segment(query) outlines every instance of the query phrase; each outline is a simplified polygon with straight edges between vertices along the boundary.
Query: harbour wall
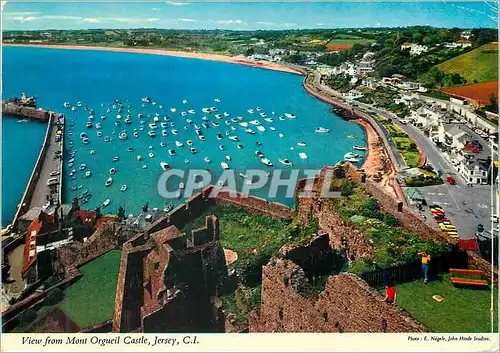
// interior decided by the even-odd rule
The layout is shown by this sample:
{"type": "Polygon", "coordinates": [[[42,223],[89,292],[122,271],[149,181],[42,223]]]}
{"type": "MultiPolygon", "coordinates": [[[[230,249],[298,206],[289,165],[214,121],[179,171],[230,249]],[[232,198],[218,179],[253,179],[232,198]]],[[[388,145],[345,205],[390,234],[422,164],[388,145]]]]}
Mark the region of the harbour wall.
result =
{"type": "MultiPolygon", "coordinates": [[[[18,205],[17,210],[13,219],[11,229],[15,231],[17,227],[19,217],[29,210],[32,198],[38,182],[46,182],[44,181],[40,181],[40,173],[47,158],[51,157],[46,155],[52,141],[53,133],[53,126],[56,122],[58,118],[62,116],[62,114],[46,111],[49,115],[47,127],[42,146],[38,157],[22,197],[18,205]]],[[[62,178],[63,174],[61,168],[61,172],[59,176],[60,185],[59,186],[59,194],[58,199],[61,204],[62,198],[62,178]]],[[[60,166],[62,169],[63,158],[61,158],[60,166]]],[[[6,246],[7,244],[2,243],[2,247],[6,246]]],[[[61,143],[61,150],[63,149],[63,145],[61,143]]]]}
{"type": "Polygon", "coordinates": [[[13,116],[19,118],[31,119],[36,121],[45,122],[49,121],[52,112],[39,108],[21,106],[19,105],[6,102],[2,102],[2,115],[6,115],[13,116]]]}

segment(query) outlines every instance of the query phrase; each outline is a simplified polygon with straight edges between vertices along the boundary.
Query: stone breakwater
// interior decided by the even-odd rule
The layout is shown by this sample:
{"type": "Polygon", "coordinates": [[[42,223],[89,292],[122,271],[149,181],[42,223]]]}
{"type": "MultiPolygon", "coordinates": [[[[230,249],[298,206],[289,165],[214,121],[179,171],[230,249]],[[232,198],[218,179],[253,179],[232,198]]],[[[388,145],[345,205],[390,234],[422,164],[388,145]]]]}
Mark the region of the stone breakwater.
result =
{"type": "Polygon", "coordinates": [[[2,102],[2,115],[6,115],[11,116],[18,118],[28,119],[43,122],[47,122],[49,119],[52,112],[43,109],[23,106],[8,102],[2,102]]]}

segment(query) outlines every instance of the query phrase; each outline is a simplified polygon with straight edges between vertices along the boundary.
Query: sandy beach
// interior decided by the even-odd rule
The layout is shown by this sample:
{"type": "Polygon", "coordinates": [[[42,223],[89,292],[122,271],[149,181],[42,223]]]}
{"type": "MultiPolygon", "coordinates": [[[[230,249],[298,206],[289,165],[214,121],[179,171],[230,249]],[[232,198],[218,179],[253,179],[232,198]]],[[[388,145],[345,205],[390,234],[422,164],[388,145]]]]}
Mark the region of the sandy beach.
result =
{"type": "Polygon", "coordinates": [[[2,44],[6,46],[37,47],[55,49],[82,50],[90,50],[101,51],[120,52],[161,55],[195,59],[207,60],[214,61],[237,64],[247,66],[264,69],[284,72],[293,74],[302,75],[302,73],[287,66],[265,61],[254,61],[244,57],[222,55],[216,54],[202,53],[156,49],[123,48],[117,47],[66,45],[31,44],[2,44]]]}

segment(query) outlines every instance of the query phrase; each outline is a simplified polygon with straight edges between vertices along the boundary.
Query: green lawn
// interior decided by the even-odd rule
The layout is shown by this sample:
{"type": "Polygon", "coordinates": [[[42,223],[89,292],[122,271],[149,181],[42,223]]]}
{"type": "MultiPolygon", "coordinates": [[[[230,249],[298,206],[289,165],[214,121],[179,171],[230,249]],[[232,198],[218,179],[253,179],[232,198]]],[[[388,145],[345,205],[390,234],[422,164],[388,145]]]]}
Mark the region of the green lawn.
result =
{"type": "Polygon", "coordinates": [[[107,321],[113,317],[116,290],[121,254],[121,250],[113,250],[105,254],[79,268],[82,276],[79,280],[65,291],[65,297],[59,306],[69,318],[70,318],[82,328],[107,321]]]}
{"type": "Polygon", "coordinates": [[[420,154],[417,152],[403,152],[401,153],[408,167],[413,168],[417,166],[419,162],[420,158],[420,154]]]}
{"type": "MultiPolygon", "coordinates": [[[[482,333],[491,331],[490,310],[490,301],[491,289],[473,289],[456,287],[449,282],[449,275],[443,275],[441,280],[432,281],[425,285],[422,280],[396,285],[397,293],[397,305],[412,314],[414,318],[426,326],[433,332],[468,333],[482,333]],[[432,298],[433,295],[439,295],[445,298],[444,302],[439,303],[432,298]]],[[[495,332],[498,332],[498,298],[497,289],[494,289],[495,303],[495,332]]]]}
{"type": "Polygon", "coordinates": [[[452,73],[457,73],[461,76],[467,79],[468,83],[474,83],[474,79],[479,83],[489,81],[498,80],[498,43],[490,43],[484,45],[469,52],[446,61],[436,66],[441,71],[452,73]]]}
{"type": "Polygon", "coordinates": [[[412,142],[411,141],[409,137],[392,137],[392,139],[395,143],[399,145],[401,149],[409,149],[412,142]]]}

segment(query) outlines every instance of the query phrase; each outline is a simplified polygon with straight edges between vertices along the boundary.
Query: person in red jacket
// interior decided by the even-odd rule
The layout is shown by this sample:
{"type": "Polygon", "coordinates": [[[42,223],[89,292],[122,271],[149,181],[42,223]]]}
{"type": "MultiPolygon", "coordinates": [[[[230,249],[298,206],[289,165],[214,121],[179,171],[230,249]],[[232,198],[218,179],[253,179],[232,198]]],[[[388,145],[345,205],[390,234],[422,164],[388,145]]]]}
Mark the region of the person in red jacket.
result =
{"type": "Polygon", "coordinates": [[[390,304],[395,304],[397,295],[396,290],[396,288],[390,285],[386,285],[386,295],[384,299],[384,301],[390,304]]]}

